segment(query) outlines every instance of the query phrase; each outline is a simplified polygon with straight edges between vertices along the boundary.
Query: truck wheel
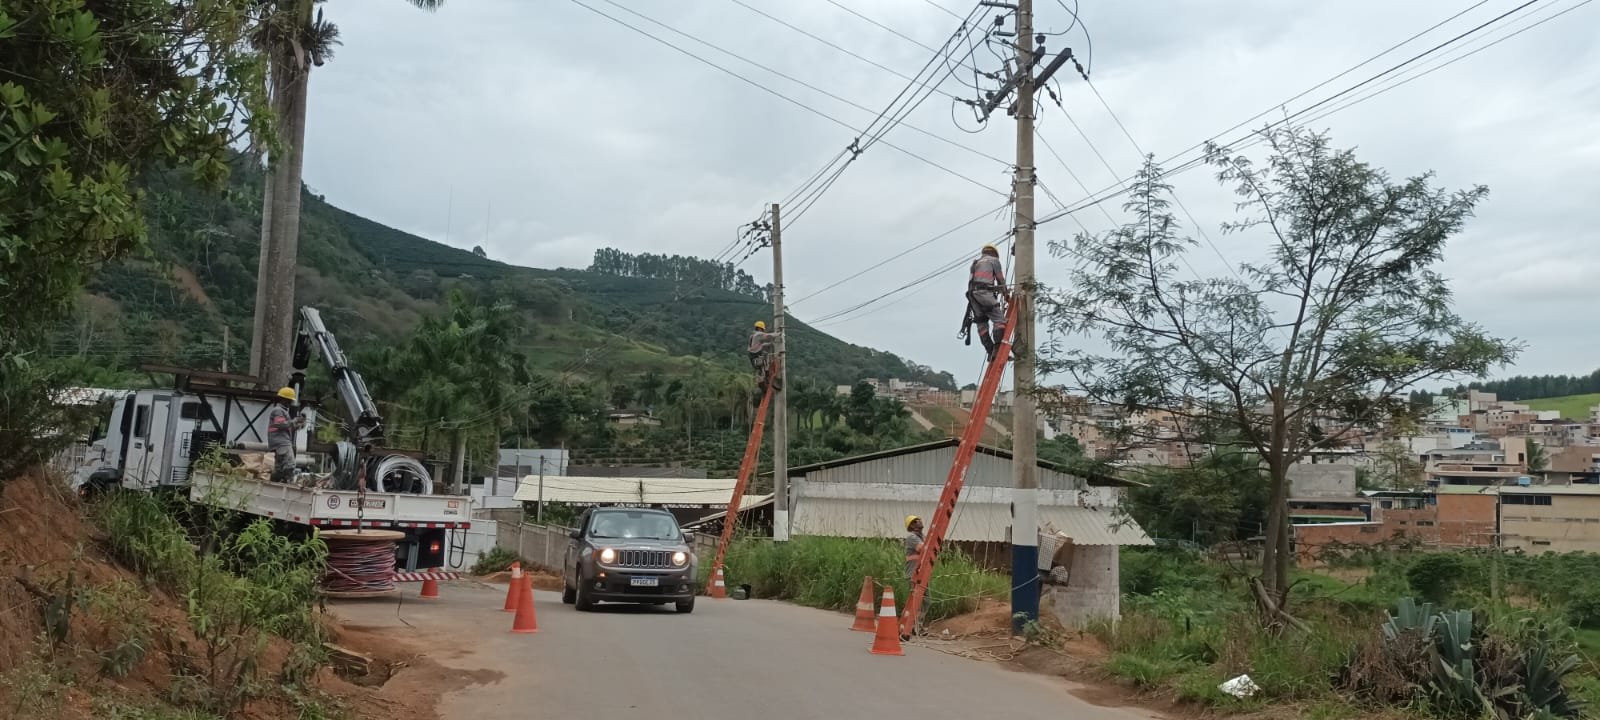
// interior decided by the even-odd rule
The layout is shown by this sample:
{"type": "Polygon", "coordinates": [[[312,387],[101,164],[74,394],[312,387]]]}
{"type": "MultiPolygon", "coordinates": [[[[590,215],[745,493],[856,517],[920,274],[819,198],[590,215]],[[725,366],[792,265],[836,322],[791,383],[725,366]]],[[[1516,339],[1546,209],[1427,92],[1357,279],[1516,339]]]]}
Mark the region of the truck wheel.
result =
{"type": "Polygon", "coordinates": [[[576,590],[569,585],[564,584],[562,598],[562,603],[570,605],[575,604],[577,595],[576,590]]]}
{"type": "Polygon", "coordinates": [[[688,614],[693,611],[695,603],[695,598],[692,596],[684,600],[680,600],[675,603],[675,608],[678,613],[683,614],[688,614]]]}
{"type": "Polygon", "coordinates": [[[582,585],[574,590],[574,605],[577,610],[586,612],[594,609],[595,603],[582,585]]]}

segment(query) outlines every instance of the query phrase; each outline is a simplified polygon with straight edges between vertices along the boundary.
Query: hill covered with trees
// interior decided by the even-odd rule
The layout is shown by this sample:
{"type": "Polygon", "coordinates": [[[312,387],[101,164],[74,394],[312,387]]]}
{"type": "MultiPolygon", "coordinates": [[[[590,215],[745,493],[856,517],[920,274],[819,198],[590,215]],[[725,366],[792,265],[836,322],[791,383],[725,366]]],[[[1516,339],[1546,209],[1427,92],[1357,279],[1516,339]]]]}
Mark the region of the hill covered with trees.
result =
{"type": "MultiPolygon", "coordinates": [[[[700,362],[727,373],[746,370],[742,348],[751,322],[770,317],[769,290],[729,264],[689,257],[629,253],[599,247],[589,269],[543,269],[514,266],[400,231],[342,210],[308,191],[303,203],[297,304],[317,306],[350,353],[405,339],[426,315],[443,311],[450,291],[511,303],[523,332],[523,347],[535,369],[591,376],[600,374],[681,373],[700,362]]],[[[59,331],[51,347],[53,356],[79,362],[98,376],[152,362],[198,367],[239,369],[247,365],[258,252],[262,174],[249,164],[239,163],[225,193],[205,193],[175,173],[153,176],[144,182],[151,246],[149,253],[101,269],[72,322],[59,331]]],[[[827,385],[852,385],[865,377],[901,377],[954,389],[954,377],[888,353],[844,342],[790,317],[790,376],[827,385]]]]}

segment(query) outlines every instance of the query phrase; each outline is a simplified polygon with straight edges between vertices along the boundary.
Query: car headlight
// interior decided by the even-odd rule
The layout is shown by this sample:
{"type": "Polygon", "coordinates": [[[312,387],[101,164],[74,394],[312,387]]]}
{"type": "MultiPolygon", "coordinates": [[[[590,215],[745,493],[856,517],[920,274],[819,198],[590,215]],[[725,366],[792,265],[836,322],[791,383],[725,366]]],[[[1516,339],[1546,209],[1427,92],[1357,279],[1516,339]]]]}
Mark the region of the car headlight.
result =
{"type": "Polygon", "coordinates": [[[614,562],[616,558],[616,553],[614,549],[609,548],[605,548],[600,551],[599,557],[601,562],[609,564],[614,562]]]}
{"type": "Polygon", "coordinates": [[[688,555],[682,551],[678,551],[673,554],[672,558],[672,562],[674,566],[682,567],[688,563],[688,555]]]}

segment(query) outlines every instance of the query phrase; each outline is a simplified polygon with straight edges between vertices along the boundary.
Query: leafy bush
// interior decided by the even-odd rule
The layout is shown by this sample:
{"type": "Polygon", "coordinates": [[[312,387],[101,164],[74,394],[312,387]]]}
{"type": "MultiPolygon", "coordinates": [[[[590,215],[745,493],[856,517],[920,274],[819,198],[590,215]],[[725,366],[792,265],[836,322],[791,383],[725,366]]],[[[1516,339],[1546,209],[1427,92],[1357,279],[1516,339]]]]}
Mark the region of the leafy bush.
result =
{"type": "Polygon", "coordinates": [[[495,546],[488,552],[481,555],[470,571],[473,575],[485,575],[508,570],[513,562],[520,562],[520,557],[515,553],[498,546],[495,546]]]}
{"type": "Polygon", "coordinates": [[[322,647],[327,633],[315,613],[319,583],[325,567],[326,547],[319,539],[295,540],[276,534],[268,520],[254,520],[233,536],[224,533],[232,519],[223,513],[199,513],[195,516],[213,524],[204,530],[215,540],[215,552],[201,556],[190,543],[184,529],[168,511],[172,507],[151,494],[117,493],[100,504],[98,512],[114,555],[183,599],[188,633],[157,627],[154,641],[173,671],[173,701],[227,715],[267,689],[262,682],[261,664],[272,637],[281,637],[293,644],[280,681],[292,685],[304,683],[324,659],[322,647]]]}
{"type": "Polygon", "coordinates": [[[1419,597],[1434,603],[1444,603],[1449,601],[1466,574],[1470,565],[1465,556],[1459,553],[1435,553],[1423,555],[1411,564],[1405,574],[1410,587],[1419,597]]]}
{"type": "MultiPolygon", "coordinates": [[[[790,600],[811,607],[839,610],[852,609],[859,598],[863,576],[871,576],[881,585],[893,586],[898,606],[903,607],[907,597],[908,580],[905,576],[903,547],[887,540],[800,536],[782,544],[754,538],[740,538],[730,549],[725,564],[729,586],[749,584],[755,596],[790,600]]],[[[952,548],[944,548],[935,565],[927,597],[927,619],[932,621],[976,610],[980,599],[1009,597],[1009,578],[981,570],[969,558],[952,548]]],[[[710,572],[710,562],[700,565],[702,574],[710,572]]]]}

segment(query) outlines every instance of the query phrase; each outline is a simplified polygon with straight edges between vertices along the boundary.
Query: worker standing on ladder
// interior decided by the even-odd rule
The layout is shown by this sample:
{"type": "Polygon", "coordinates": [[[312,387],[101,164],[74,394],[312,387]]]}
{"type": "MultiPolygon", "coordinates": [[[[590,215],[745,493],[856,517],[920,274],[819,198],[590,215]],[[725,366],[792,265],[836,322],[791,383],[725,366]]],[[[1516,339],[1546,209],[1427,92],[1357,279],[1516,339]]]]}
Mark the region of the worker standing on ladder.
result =
{"type": "Polygon", "coordinates": [[[289,483],[293,480],[294,460],[295,456],[294,439],[295,431],[304,426],[305,418],[297,413],[292,413],[292,407],[297,399],[296,391],[291,387],[284,387],[276,392],[278,401],[271,406],[268,418],[268,444],[274,455],[274,464],[270,479],[274,482],[289,483]]]}
{"type": "MultiPolygon", "coordinates": [[[[914,582],[914,575],[922,554],[926,549],[926,542],[923,534],[924,528],[923,521],[917,516],[911,515],[906,518],[906,529],[907,533],[904,544],[906,556],[905,560],[906,574],[909,583],[914,582]]],[[[924,602],[919,609],[915,628],[919,633],[924,623],[929,602],[924,602]]]]}
{"type": "Polygon", "coordinates": [[[749,340],[747,350],[752,367],[756,373],[758,381],[758,390],[760,394],[765,394],[768,382],[772,379],[772,358],[778,335],[766,331],[766,325],[764,321],[756,321],[749,340]]]}
{"type": "Polygon", "coordinates": [[[1003,268],[996,247],[990,243],[982,247],[980,257],[971,264],[967,294],[968,304],[967,322],[977,326],[980,341],[985,349],[988,360],[993,360],[999,345],[1004,338],[1006,315],[1004,299],[1007,295],[1003,268]]]}

